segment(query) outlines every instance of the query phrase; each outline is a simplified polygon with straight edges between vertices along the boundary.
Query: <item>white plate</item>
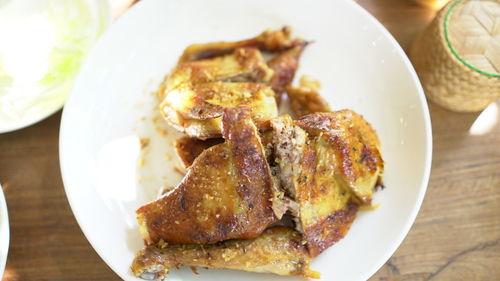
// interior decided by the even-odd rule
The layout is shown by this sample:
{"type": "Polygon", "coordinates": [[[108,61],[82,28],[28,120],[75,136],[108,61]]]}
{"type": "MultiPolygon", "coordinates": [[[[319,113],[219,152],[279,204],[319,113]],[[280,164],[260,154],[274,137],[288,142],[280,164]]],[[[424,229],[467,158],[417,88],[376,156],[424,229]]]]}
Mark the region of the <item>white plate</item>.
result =
{"type": "MultiPolygon", "coordinates": [[[[171,170],[176,161],[171,148],[171,140],[177,135],[160,121],[157,129],[152,123],[155,101],[151,94],[188,44],[198,42],[241,39],[256,35],[264,29],[291,25],[296,35],[314,41],[303,54],[299,75],[306,74],[318,78],[324,86],[321,92],[335,109],[350,108],[364,115],[378,131],[386,164],[385,184],[388,188],[376,194],[374,201],[382,204],[377,210],[360,213],[346,238],[326,251],[314,261],[312,268],[321,272],[323,280],[363,280],[369,278],[394,252],[410,229],[422,202],[428,181],[431,161],[431,130],[428,110],[421,86],[413,69],[403,51],[381,24],[351,0],[341,1],[324,0],[311,2],[282,0],[180,1],[149,0],[140,2],[114,24],[100,39],[83,67],[63,112],[60,140],[60,156],[62,173],[67,195],[74,213],[85,235],[99,254],[116,273],[126,280],[137,280],[130,274],[129,267],[135,252],[143,246],[135,220],[135,208],[155,198],[158,186],[176,184],[181,177],[171,170]],[[150,137],[149,149],[141,152],[139,137],[150,137]],[[144,166],[137,165],[141,158],[146,159],[144,166]],[[167,135],[160,134],[164,129],[167,135]]],[[[172,270],[168,280],[302,280],[297,278],[222,270],[200,270],[200,275],[195,275],[188,269],[172,270]]]]}
{"type": "Polygon", "coordinates": [[[9,221],[7,207],[2,187],[0,184],[0,279],[2,279],[7,259],[9,246],[10,234],[9,221]]]}

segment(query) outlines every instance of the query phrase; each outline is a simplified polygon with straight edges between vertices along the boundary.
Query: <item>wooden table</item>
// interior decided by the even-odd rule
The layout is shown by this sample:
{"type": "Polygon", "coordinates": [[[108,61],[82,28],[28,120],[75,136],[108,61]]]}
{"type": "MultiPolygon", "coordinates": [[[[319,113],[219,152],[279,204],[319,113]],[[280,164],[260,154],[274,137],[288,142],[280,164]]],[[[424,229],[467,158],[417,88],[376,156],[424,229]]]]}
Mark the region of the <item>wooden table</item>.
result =
{"type": "MultiPolygon", "coordinates": [[[[431,180],[423,206],[411,231],[393,257],[369,280],[500,280],[500,123],[496,124],[490,131],[480,136],[470,134],[469,129],[480,114],[461,114],[449,112],[431,104],[430,107],[434,139],[434,156],[431,180]]],[[[40,123],[19,131],[0,135],[0,179],[7,197],[11,227],[11,241],[4,281],[27,280],[120,280],[98,256],[84,237],[69,207],[64,191],[59,168],[58,149],[59,122],[61,116],[60,112],[40,123]]],[[[432,18],[435,12],[415,5],[405,0],[359,0],[360,4],[376,16],[406,49],[414,37],[432,18]]]]}

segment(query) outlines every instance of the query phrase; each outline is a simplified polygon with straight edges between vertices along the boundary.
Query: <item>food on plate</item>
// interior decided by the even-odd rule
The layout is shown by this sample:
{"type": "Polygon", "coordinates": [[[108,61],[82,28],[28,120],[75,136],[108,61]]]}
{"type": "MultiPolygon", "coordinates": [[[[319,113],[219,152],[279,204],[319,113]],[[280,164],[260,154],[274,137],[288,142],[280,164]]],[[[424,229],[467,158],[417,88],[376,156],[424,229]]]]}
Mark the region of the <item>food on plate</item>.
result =
{"type": "Polygon", "coordinates": [[[304,44],[304,40],[299,38],[293,39],[291,37],[291,28],[286,26],[280,30],[267,30],[258,35],[257,37],[235,42],[216,42],[201,44],[194,44],[187,47],[178,62],[180,63],[214,57],[221,56],[229,53],[238,48],[246,48],[251,47],[270,52],[278,52],[289,49],[295,46],[304,44]]]}
{"type": "Polygon", "coordinates": [[[273,223],[280,219],[283,214],[278,192],[257,130],[247,109],[239,108],[225,109],[223,117],[223,134],[225,142],[211,147],[201,153],[188,169],[184,178],[178,186],[157,200],[141,207],[137,212],[141,233],[144,239],[149,245],[157,243],[162,240],[168,243],[194,243],[198,244],[218,242],[230,239],[247,239],[256,237],[273,223]]]}
{"type": "Polygon", "coordinates": [[[369,124],[359,115],[349,110],[336,111],[338,112],[310,114],[294,122],[287,114],[271,121],[275,133],[273,142],[275,146],[276,161],[279,165],[281,186],[286,190],[286,194],[296,203],[296,208],[291,211],[296,218],[297,227],[303,234],[311,256],[316,256],[345,235],[354,219],[359,205],[370,204],[373,190],[383,169],[383,162],[380,156],[377,136],[369,124]]]}
{"type": "Polygon", "coordinates": [[[350,110],[342,110],[331,113],[319,113],[307,115],[296,121],[297,125],[306,131],[309,135],[318,138],[326,139],[335,153],[331,156],[337,158],[338,168],[336,172],[336,179],[343,185],[347,186],[361,203],[366,204],[371,204],[374,188],[380,183],[384,165],[380,151],[380,144],[377,134],[370,124],[360,115],[350,110]]]}
{"type": "Polygon", "coordinates": [[[139,277],[149,280],[163,280],[171,268],[177,268],[181,266],[197,266],[209,268],[232,269],[264,273],[272,273],[282,275],[294,275],[315,278],[319,277],[318,273],[309,269],[311,258],[301,240],[301,235],[293,229],[282,227],[273,227],[268,229],[257,238],[245,240],[229,240],[213,244],[203,245],[192,244],[184,245],[175,245],[165,244],[149,246],[137,253],[131,267],[134,274],[139,277]]]}
{"type": "Polygon", "coordinates": [[[224,109],[237,106],[245,106],[251,110],[252,116],[257,123],[267,121],[278,114],[273,91],[269,86],[262,84],[250,82],[232,83],[234,82],[207,82],[209,83],[189,84],[183,84],[170,91],[160,105],[161,111],[166,120],[174,127],[192,137],[203,139],[221,137],[221,119],[224,109]]]}
{"type": "Polygon", "coordinates": [[[161,100],[160,111],[167,122],[189,136],[203,139],[220,137],[221,133],[220,117],[224,108],[245,105],[251,109],[256,122],[264,122],[277,115],[277,105],[269,99],[275,99],[279,104],[281,96],[285,89],[292,81],[298,66],[298,60],[301,53],[307,44],[304,40],[290,38],[291,31],[288,27],[281,30],[267,31],[255,38],[237,42],[223,42],[192,45],[186,49],[178,64],[164,80],[158,94],[161,100]],[[277,54],[268,63],[264,60],[261,51],[269,51],[277,54]]]}
{"type": "Polygon", "coordinates": [[[190,137],[181,137],[174,142],[174,147],[184,169],[189,168],[197,157],[205,150],[217,144],[224,142],[224,139],[220,138],[216,138],[204,140],[202,140],[190,137]]]}
{"type": "Polygon", "coordinates": [[[321,96],[318,92],[321,86],[319,81],[313,79],[307,75],[303,75],[300,79],[300,86],[298,87],[293,86],[289,85],[286,88],[286,92],[288,97],[290,101],[290,107],[295,116],[295,117],[299,118],[305,115],[317,112],[331,112],[330,108],[328,104],[321,96]]]}
{"type": "Polygon", "coordinates": [[[318,112],[329,112],[330,108],[328,104],[320,95],[316,90],[312,90],[306,87],[299,87],[287,86],[286,91],[290,101],[290,107],[295,116],[299,118],[305,115],[318,112]]]}
{"type": "Polygon", "coordinates": [[[174,142],[175,149],[186,172],[181,182],[156,200],[137,209],[137,219],[146,247],[137,253],[132,265],[132,271],[136,276],[146,279],[163,280],[172,267],[197,266],[319,278],[319,273],[308,269],[313,259],[346,235],[358,212],[371,206],[373,193],[381,181],[384,165],[376,132],[362,116],[347,109],[332,112],[328,104],[319,94],[319,82],[303,77],[298,88],[291,85],[302,53],[308,43],[300,38],[292,39],[290,28],[274,31],[266,31],[254,38],[235,42],[221,42],[191,45],[184,52],[177,65],[159,87],[160,110],[166,122],[187,135],[174,142]],[[278,109],[282,93],[287,95],[296,120],[286,114],[279,116],[278,109]],[[272,52],[275,56],[266,62],[260,51],[272,52]]]}
{"type": "Polygon", "coordinates": [[[285,90],[285,88],[291,84],[295,75],[295,73],[299,65],[299,60],[300,56],[306,45],[305,42],[304,44],[296,46],[277,55],[268,62],[269,66],[274,72],[272,79],[270,83],[272,88],[275,93],[278,104],[280,103],[281,97],[285,90]]]}
{"type": "Polygon", "coordinates": [[[266,83],[270,82],[273,76],[273,70],[269,67],[258,49],[254,48],[240,48],[235,50],[230,54],[219,57],[187,62],[178,64],[166,78],[164,82],[164,91],[159,94],[166,96],[173,89],[182,84],[188,83],[192,84],[217,81],[228,82],[255,82],[266,83]]]}

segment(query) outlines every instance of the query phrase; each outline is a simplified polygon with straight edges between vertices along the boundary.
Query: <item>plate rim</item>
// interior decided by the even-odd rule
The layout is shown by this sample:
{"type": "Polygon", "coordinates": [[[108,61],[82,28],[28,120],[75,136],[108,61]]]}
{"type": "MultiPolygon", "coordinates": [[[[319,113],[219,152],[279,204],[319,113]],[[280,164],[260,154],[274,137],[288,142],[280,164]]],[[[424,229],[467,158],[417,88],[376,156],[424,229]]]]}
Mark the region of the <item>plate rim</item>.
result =
{"type": "Polygon", "coordinates": [[[12,125],[7,126],[0,128],[0,134],[12,132],[26,128],[39,122],[46,119],[54,114],[58,111],[64,106],[65,100],[63,100],[55,106],[44,112],[43,113],[32,118],[23,119],[23,118],[11,123],[12,125]]]}
{"type": "Polygon", "coordinates": [[[424,119],[424,125],[426,136],[426,147],[424,168],[422,180],[419,192],[414,205],[411,210],[410,219],[406,220],[406,223],[396,242],[392,244],[392,247],[386,249],[383,258],[379,259],[380,262],[374,264],[371,270],[364,274],[362,279],[367,280],[377,272],[393,255],[400,246],[408,234],[414,224],[423,202],[428,187],[432,165],[433,145],[432,124],[428,104],[422,85],[412,64],[404,50],[387,28],[370,13],[355,1],[348,1],[344,0],[344,2],[349,2],[354,8],[359,10],[363,14],[378,28],[395,47],[398,54],[402,57],[403,61],[415,83],[416,88],[418,92],[418,96],[424,119]]]}
{"type": "Polygon", "coordinates": [[[2,186],[0,183],[0,280],[4,273],[8,255],[10,243],[10,226],[8,213],[8,209],[5,197],[2,186]]]}
{"type": "MultiPolygon", "coordinates": [[[[427,100],[424,91],[417,74],[407,55],[397,41],[381,22],[378,21],[375,17],[359,4],[354,1],[348,0],[341,0],[358,12],[364,17],[379,31],[390,41],[398,55],[402,58],[404,65],[409,73],[418,94],[419,106],[422,112],[423,122],[425,135],[425,162],[423,166],[423,174],[420,185],[418,195],[408,217],[398,237],[391,245],[391,247],[386,248],[380,258],[373,264],[371,268],[361,275],[363,280],[367,280],[377,272],[391,257],[395,252],[399,248],[411,229],[415,221],[423,202],[427,190],[430,177],[432,163],[433,141],[431,121],[427,100]]],[[[117,275],[124,280],[128,280],[131,276],[123,275],[114,269],[107,260],[103,258],[102,250],[98,250],[94,245],[95,243],[86,230],[82,226],[80,217],[74,209],[74,199],[68,190],[67,179],[65,179],[63,150],[64,145],[63,136],[65,125],[65,108],[63,108],[61,119],[59,138],[59,155],[60,167],[65,193],[71,208],[72,212],[76,219],[81,230],[93,249],[112,271],[117,275]]],[[[146,1],[141,1],[128,9],[138,10],[146,1]]],[[[117,20],[122,21],[128,17],[127,12],[117,20]]],[[[69,101],[72,97],[72,90],[66,101],[69,101]]],[[[95,48],[89,52],[88,57],[95,51],[95,48]]],[[[107,32],[112,29],[112,25],[104,32],[107,32]]]]}

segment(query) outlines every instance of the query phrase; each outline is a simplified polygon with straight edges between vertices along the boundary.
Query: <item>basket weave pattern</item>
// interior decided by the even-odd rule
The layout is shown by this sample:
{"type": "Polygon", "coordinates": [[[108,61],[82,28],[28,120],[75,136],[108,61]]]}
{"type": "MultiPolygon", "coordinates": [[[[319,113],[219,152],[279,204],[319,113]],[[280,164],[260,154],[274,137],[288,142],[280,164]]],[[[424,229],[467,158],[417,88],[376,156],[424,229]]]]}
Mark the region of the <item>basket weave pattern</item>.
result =
{"type": "Polygon", "coordinates": [[[497,64],[500,57],[497,53],[500,49],[494,46],[500,32],[500,14],[494,12],[500,10],[500,0],[472,0],[459,3],[452,1],[441,10],[433,21],[416,39],[410,51],[410,57],[422,83],[427,96],[434,102],[448,109],[456,111],[480,111],[500,97],[500,78],[482,73],[474,68],[498,74],[497,64]],[[448,11],[453,5],[457,6],[452,15],[448,29],[451,45],[456,46],[455,52],[462,57],[463,62],[453,53],[446,39],[444,22],[448,11]],[[466,63],[472,65],[467,67],[466,63]]]}

